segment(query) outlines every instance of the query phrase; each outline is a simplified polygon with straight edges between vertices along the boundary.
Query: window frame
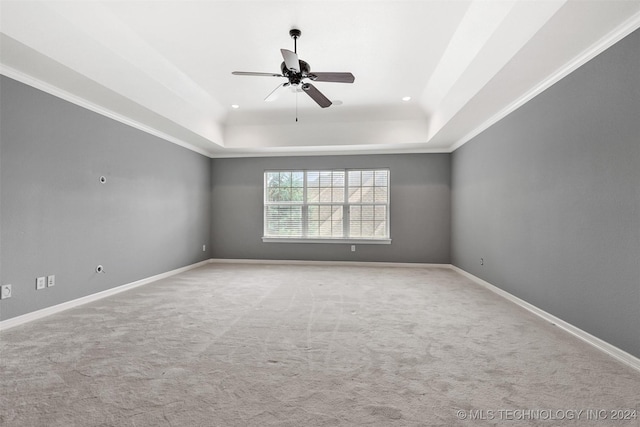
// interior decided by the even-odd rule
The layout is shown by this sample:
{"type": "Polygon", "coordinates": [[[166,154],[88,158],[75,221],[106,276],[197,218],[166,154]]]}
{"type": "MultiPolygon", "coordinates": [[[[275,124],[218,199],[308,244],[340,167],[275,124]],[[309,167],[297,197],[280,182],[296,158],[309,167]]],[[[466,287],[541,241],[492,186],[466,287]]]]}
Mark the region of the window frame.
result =
{"type": "Polygon", "coordinates": [[[391,244],[390,215],[390,199],[391,173],[389,168],[344,168],[322,169],[272,169],[264,170],[263,177],[263,232],[262,241],[268,243],[327,243],[350,244],[391,244]],[[330,206],[339,204],[342,208],[343,236],[349,236],[350,230],[350,207],[355,206],[385,206],[385,236],[381,237],[329,237],[309,236],[309,221],[308,212],[310,206],[330,206]],[[375,201],[375,195],[372,202],[349,202],[349,172],[356,171],[374,171],[374,183],[373,188],[375,188],[375,171],[386,171],[386,185],[387,191],[385,203],[375,201]],[[343,202],[311,202],[307,201],[308,185],[307,177],[309,172],[336,172],[344,172],[344,193],[343,202]],[[303,173],[303,199],[299,202],[270,202],[267,195],[268,191],[268,173],[282,173],[303,173]],[[292,237],[267,235],[268,215],[268,206],[301,206],[301,236],[292,237]]]}

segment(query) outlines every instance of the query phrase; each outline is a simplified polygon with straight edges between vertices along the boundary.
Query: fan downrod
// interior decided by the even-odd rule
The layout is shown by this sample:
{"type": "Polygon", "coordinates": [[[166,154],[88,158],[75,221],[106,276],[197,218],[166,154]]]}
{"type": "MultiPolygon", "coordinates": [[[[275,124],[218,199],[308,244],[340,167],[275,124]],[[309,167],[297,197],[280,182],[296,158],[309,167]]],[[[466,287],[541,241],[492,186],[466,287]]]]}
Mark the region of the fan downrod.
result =
{"type": "Polygon", "coordinates": [[[292,39],[293,37],[294,43],[294,52],[297,53],[297,39],[301,36],[301,32],[299,29],[295,29],[295,28],[288,31],[292,39]]]}

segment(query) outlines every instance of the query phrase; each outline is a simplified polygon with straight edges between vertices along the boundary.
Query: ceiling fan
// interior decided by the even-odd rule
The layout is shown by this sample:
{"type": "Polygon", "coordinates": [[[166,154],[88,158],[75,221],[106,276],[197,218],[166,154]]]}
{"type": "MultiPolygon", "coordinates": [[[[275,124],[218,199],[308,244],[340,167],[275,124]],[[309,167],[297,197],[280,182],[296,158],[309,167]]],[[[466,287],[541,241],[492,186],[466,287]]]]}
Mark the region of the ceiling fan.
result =
{"type": "Polygon", "coordinates": [[[353,83],[355,79],[352,73],[346,72],[311,72],[310,67],[308,63],[298,58],[297,51],[297,40],[301,35],[300,29],[291,29],[288,34],[294,39],[294,52],[286,49],[280,49],[284,60],[281,65],[281,74],[273,73],[251,72],[233,71],[233,75],[253,76],[286,77],[288,81],[277,86],[265,99],[265,101],[271,101],[277,98],[279,92],[282,88],[291,87],[295,89],[299,88],[310,96],[320,107],[325,108],[330,106],[333,103],[313,85],[303,80],[307,79],[319,82],[328,82],[353,83]]]}

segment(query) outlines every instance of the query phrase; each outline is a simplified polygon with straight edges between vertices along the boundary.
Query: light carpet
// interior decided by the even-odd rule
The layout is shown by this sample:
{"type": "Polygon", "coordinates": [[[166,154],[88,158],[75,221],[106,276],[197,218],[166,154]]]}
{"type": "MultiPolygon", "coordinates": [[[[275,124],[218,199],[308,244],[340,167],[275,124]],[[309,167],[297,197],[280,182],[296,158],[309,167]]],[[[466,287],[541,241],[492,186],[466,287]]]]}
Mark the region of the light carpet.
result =
{"type": "Polygon", "coordinates": [[[475,426],[479,425],[548,426],[567,425],[640,426],[640,374],[563,331],[446,268],[399,268],[260,265],[208,265],[0,333],[0,426],[475,426]]]}

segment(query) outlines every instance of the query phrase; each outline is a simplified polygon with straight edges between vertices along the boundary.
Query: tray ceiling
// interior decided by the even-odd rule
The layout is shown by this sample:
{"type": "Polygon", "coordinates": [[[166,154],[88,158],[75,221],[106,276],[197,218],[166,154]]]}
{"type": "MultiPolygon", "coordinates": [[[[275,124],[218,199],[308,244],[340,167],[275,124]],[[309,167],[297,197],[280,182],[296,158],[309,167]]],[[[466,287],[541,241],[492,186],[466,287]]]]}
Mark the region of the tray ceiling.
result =
{"type": "Polygon", "coordinates": [[[266,155],[451,151],[592,57],[640,26],[640,1],[444,1],[1,1],[1,73],[211,157],[266,155]],[[284,78],[232,76],[231,71],[280,72],[280,48],[294,49],[288,30],[299,27],[298,54],[315,71],[351,71],[355,76],[354,84],[314,83],[335,104],[323,110],[303,93],[285,91],[275,102],[262,101],[284,78]]]}

